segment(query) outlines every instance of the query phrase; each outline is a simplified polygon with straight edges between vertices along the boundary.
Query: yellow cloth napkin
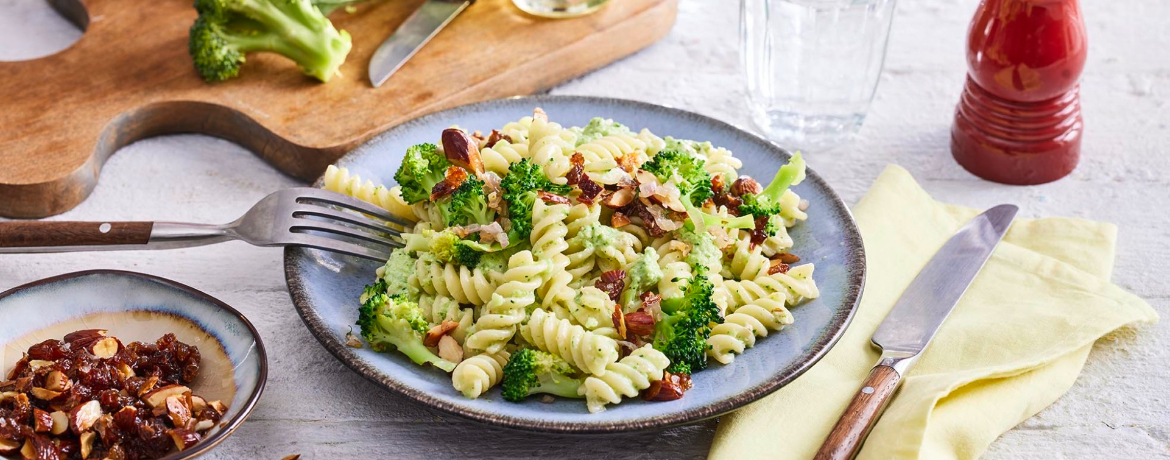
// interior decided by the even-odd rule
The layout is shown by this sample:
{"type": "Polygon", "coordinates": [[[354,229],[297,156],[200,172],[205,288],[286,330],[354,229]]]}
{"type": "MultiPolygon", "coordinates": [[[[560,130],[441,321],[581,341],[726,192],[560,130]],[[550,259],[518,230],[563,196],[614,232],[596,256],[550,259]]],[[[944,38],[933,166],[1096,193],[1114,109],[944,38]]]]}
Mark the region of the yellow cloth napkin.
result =
{"type": "MultiPolygon", "coordinates": [[[[1074,383],[1095,340],[1131,323],[1157,321],[1157,315],[1146,302],[1109,282],[1114,257],[1116,230],[1115,225],[1070,218],[1017,219],[914,369],[868,438],[858,459],[971,459],[979,457],[996,437],[1055,401],[1074,383]]],[[[711,459],[811,459],[880,354],[870,344],[870,337],[912,279],[950,236],[981,211],[934,201],[902,167],[889,166],[854,210],[867,253],[867,279],[859,310],[839,343],[814,367],[785,388],[721,420],[710,454],[711,459]]]]}

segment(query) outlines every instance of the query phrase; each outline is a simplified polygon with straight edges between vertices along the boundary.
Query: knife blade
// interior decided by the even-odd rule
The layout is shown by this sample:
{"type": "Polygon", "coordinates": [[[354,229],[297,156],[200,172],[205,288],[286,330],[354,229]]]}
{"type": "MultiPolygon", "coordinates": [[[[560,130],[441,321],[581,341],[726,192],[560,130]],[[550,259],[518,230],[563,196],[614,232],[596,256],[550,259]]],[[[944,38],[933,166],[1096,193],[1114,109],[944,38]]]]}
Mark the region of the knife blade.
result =
{"type": "Polygon", "coordinates": [[[388,38],[382,43],[372,56],[368,69],[371,84],[375,87],[380,86],[432,38],[464,10],[476,0],[429,0],[417,10],[388,38]]]}
{"type": "Polygon", "coordinates": [[[1018,210],[1015,205],[998,205],[977,216],[956,232],[928,262],[906,289],[870,339],[882,352],[881,357],[815,456],[815,460],[850,460],[858,453],[863,442],[910,368],[914,365],[1004,236],[1018,210]]]}

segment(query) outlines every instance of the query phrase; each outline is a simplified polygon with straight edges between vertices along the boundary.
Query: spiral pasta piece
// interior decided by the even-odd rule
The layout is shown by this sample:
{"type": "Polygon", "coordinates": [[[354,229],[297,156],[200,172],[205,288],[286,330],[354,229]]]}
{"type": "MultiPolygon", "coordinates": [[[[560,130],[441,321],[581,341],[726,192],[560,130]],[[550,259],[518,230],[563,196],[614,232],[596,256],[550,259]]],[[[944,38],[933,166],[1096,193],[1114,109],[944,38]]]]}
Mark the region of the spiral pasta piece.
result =
{"type": "Polygon", "coordinates": [[[750,239],[742,239],[735,242],[729,263],[724,265],[724,275],[738,280],[749,279],[754,279],[767,275],[772,261],[762,254],[763,249],[759,246],[752,248],[750,239]]]}
{"type": "Polygon", "coordinates": [[[575,152],[580,153],[585,159],[585,172],[607,172],[618,166],[617,159],[633,154],[638,160],[638,164],[645,162],[646,158],[645,150],[646,146],[645,142],[633,135],[620,133],[599,138],[576,147],[575,152]]]}
{"type": "Polygon", "coordinates": [[[526,141],[518,141],[514,143],[504,140],[500,140],[491,147],[485,147],[479,151],[481,159],[486,170],[493,172],[502,177],[509,171],[510,164],[518,162],[525,158],[528,158],[528,145],[526,141]]]}
{"type": "Polygon", "coordinates": [[[539,259],[551,259],[554,255],[563,253],[569,245],[566,241],[568,229],[564,222],[571,212],[568,204],[560,204],[550,205],[537,198],[534,204],[532,214],[532,228],[530,239],[533,255],[539,259]]]}
{"type": "Polygon", "coordinates": [[[749,280],[726,280],[722,282],[728,291],[728,310],[733,311],[740,306],[777,293],[785,296],[787,305],[794,305],[805,299],[811,299],[819,296],[819,291],[812,277],[813,269],[813,264],[805,264],[790,268],[787,273],[776,273],[749,280]]]}
{"type": "Polygon", "coordinates": [[[519,120],[505,124],[500,130],[501,134],[509,137],[513,143],[527,143],[529,136],[529,132],[534,119],[533,117],[524,117],[519,120]]]}
{"type": "Polygon", "coordinates": [[[649,387],[651,383],[662,379],[666,368],[670,365],[670,361],[664,354],[647,344],[617,362],[607,365],[606,374],[589,376],[578,391],[585,396],[588,410],[592,413],[604,412],[606,404],[618,404],[623,396],[628,398],[637,396],[640,391],[649,387]]]}
{"type": "Polygon", "coordinates": [[[412,222],[419,220],[411,206],[402,198],[400,187],[396,186],[392,189],[388,189],[382,185],[376,185],[368,179],[363,183],[358,175],[350,173],[347,168],[329,165],[324,175],[324,189],[344,194],[380,207],[394,215],[412,222]]]}
{"type": "Polygon", "coordinates": [[[601,213],[601,205],[596,203],[592,205],[587,205],[583,203],[579,203],[574,205],[570,208],[569,213],[565,220],[566,228],[566,239],[570,239],[576,236],[585,227],[600,221],[601,213]]]}
{"type": "Polygon", "coordinates": [[[766,337],[771,329],[777,331],[793,322],[793,317],[785,306],[785,299],[783,295],[773,294],[742,306],[724,317],[724,322],[715,326],[712,330],[707,342],[709,346],[708,355],[723,364],[729,364],[734,361],[735,355],[743,353],[745,349],[754,346],[756,337],[766,337]]]}
{"type": "Polygon", "coordinates": [[[618,345],[615,339],[585,330],[582,326],[572,324],[569,320],[560,318],[539,308],[532,312],[527,323],[521,327],[521,333],[524,339],[541,350],[558,356],[578,368],[598,376],[605,375],[608,366],[618,360],[618,345]]]}
{"type": "Polygon", "coordinates": [[[452,386],[466,397],[474,399],[478,397],[501,381],[503,373],[503,368],[511,355],[507,352],[502,350],[497,353],[475,355],[465,359],[456,366],[452,373],[452,386]]]}
{"type": "Polygon", "coordinates": [[[729,150],[718,147],[714,147],[707,151],[706,160],[704,164],[704,170],[713,176],[721,174],[724,178],[725,184],[730,185],[738,178],[738,174],[737,170],[742,167],[742,163],[739,159],[735,158],[729,150]]]}
{"type": "Polygon", "coordinates": [[[541,166],[547,178],[551,181],[558,184],[565,184],[568,180],[564,177],[571,168],[570,157],[576,142],[576,136],[573,132],[563,128],[557,123],[548,122],[545,117],[534,117],[528,133],[529,137],[529,152],[534,163],[541,166]]]}
{"type": "Polygon", "coordinates": [[[475,324],[475,331],[468,336],[465,343],[467,348],[488,353],[495,353],[501,350],[514,335],[519,324],[524,320],[526,308],[536,302],[535,295],[548,271],[547,262],[535,260],[531,252],[526,250],[512,255],[509,260],[508,269],[502,276],[502,282],[492,295],[489,301],[483,305],[483,312],[475,324]]]}
{"type": "Polygon", "coordinates": [[[457,322],[456,328],[449,333],[459,344],[463,344],[468,330],[474,323],[474,316],[472,308],[464,309],[454,300],[446,297],[426,294],[420,294],[418,303],[428,321],[432,325],[440,324],[446,321],[457,322]]]}
{"type": "Polygon", "coordinates": [[[644,128],[638,133],[637,138],[642,141],[645,146],[645,151],[648,157],[652,157],[665,148],[666,143],[664,139],[652,133],[649,129],[644,128]]]}
{"type": "Polygon", "coordinates": [[[497,289],[496,282],[481,270],[449,263],[442,263],[432,257],[420,257],[416,264],[415,276],[422,290],[429,294],[452,298],[459,303],[481,305],[487,302],[497,289]]]}

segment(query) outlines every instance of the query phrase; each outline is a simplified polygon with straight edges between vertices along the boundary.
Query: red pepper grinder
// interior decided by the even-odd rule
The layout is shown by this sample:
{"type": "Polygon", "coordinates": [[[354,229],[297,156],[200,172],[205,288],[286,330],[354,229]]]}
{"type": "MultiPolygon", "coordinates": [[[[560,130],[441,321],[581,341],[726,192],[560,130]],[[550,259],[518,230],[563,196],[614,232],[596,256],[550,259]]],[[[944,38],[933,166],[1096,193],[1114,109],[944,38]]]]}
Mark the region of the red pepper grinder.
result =
{"type": "Polygon", "coordinates": [[[970,172],[985,179],[1006,184],[1029,185],[1051,182],[1069,174],[1078,163],[1083,125],[1081,114],[1078,81],[1086,59],[1087,43],[1081,11],[1077,0],[982,0],[970,25],[967,55],[969,72],[955,116],[952,132],[952,153],[957,162],[970,172]]]}

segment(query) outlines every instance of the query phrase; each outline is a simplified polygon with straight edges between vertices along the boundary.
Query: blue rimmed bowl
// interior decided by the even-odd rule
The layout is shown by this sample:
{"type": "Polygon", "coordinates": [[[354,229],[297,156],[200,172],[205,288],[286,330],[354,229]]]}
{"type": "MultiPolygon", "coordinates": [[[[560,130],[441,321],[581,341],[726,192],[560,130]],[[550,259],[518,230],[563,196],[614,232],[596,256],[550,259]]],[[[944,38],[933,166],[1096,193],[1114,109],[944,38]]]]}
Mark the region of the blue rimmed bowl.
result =
{"type": "MultiPolygon", "coordinates": [[[[285,274],[296,309],[314,336],[344,364],[376,384],[449,412],[496,425],[538,431],[586,433],[633,431],[693,422],[726,413],[758,399],[786,385],[816,363],[835,344],[854,313],[864,281],[864,251],[861,238],[848,209],[831,187],[810,168],[807,179],[793,189],[810,202],[809,219],[789,230],[802,261],[816,263],[814,278],[822,296],[792,309],[796,323],[761,340],[730,365],[713,364],[694,376],[694,387],[679,401],[649,403],[634,397],[597,414],[589,414],[581,401],[562,399],[546,404],[533,399],[517,404],[504,401],[497,388],[472,401],[453,389],[448,375],[433,368],[416,366],[403,355],[346,347],[345,335],[357,317],[357,301],[363,286],[373,280],[377,263],[301,248],[285,249],[285,274]]],[[[496,100],[448,109],[407,122],[379,135],[340,160],[337,164],[374,181],[390,185],[408,146],[424,142],[437,142],[442,130],[453,125],[485,132],[532,114],[534,106],[543,108],[552,120],[566,126],[583,126],[593,117],[611,118],[637,129],[648,128],[657,135],[708,141],[731,150],[745,164],[740,173],[768,179],[789,159],[789,153],[766,140],[724,122],[685,111],[641,102],[606,98],[570,96],[538,96],[496,100]]],[[[806,158],[815,167],[816,157],[806,158]]]]}
{"type": "Polygon", "coordinates": [[[150,275],[116,270],[91,270],[61,275],[33,282],[0,293],[0,372],[6,373],[30,346],[48,339],[61,339],[66,333],[86,329],[105,329],[125,343],[137,341],[153,342],[166,333],[173,333],[180,341],[198,347],[202,358],[200,374],[190,386],[194,393],[211,400],[222,400],[230,406],[220,423],[210,431],[203,441],[184,451],[171,453],[165,460],[189,459],[204,454],[228,437],[248,416],[261,396],[267,377],[267,359],[265,349],[256,329],[240,312],[213,297],[183,284],[150,275]]]}

